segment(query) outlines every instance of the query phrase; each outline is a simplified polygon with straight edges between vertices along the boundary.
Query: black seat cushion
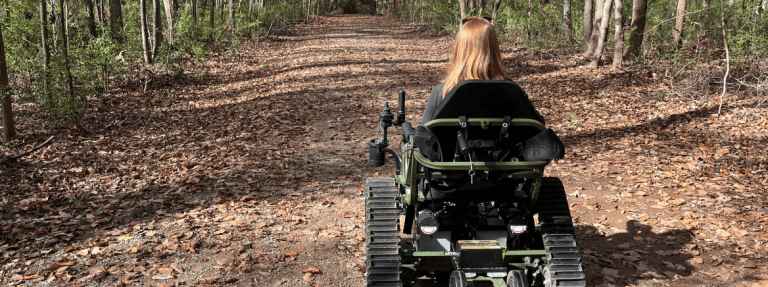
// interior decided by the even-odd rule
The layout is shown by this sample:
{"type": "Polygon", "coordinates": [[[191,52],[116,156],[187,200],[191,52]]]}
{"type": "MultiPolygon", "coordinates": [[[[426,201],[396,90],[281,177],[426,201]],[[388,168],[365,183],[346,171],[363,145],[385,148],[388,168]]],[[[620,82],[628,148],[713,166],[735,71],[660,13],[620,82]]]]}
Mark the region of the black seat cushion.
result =
{"type": "MultiPolygon", "coordinates": [[[[518,84],[511,80],[469,80],[458,83],[446,96],[437,107],[434,119],[455,119],[465,115],[468,119],[475,118],[503,118],[507,116],[536,120],[544,124],[544,119],[541,115],[533,106],[527,95],[518,84]]],[[[452,161],[456,139],[456,133],[459,129],[458,125],[448,127],[433,127],[432,131],[439,140],[441,148],[443,161],[452,161]]],[[[514,145],[534,136],[540,131],[532,127],[516,127],[509,130],[509,137],[506,141],[507,149],[516,149],[514,145]]],[[[468,139],[499,140],[500,127],[493,127],[485,130],[480,127],[471,126],[468,131],[468,139]]]]}

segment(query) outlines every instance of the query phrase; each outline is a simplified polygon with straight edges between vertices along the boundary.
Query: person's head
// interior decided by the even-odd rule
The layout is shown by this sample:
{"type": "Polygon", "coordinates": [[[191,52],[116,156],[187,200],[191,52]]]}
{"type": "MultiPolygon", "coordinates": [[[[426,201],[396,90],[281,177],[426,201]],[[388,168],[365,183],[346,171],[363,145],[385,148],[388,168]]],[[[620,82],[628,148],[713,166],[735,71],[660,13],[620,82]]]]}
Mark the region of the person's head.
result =
{"type": "Polygon", "coordinates": [[[504,79],[501,54],[500,50],[498,37],[492,24],[489,20],[478,17],[470,17],[462,20],[462,26],[456,37],[453,51],[450,57],[446,77],[443,81],[445,84],[443,92],[443,97],[459,82],[466,80],[479,79],[504,79]]]}

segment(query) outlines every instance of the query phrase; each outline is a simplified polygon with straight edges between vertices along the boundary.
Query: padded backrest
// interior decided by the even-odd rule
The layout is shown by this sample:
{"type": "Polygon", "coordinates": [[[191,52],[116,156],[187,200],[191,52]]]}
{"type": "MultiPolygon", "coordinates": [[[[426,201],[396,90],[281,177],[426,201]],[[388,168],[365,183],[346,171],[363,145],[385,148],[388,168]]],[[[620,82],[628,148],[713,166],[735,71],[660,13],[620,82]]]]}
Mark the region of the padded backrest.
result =
{"type": "Polygon", "coordinates": [[[512,118],[524,118],[537,120],[544,124],[544,119],[534,108],[524,91],[514,82],[510,80],[469,80],[458,83],[446,96],[437,108],[434,119],[447,118],[457,118],[464,115],[468,118],[502,118],[505,116],[512,116],[512,118]]]}
{"type": "MultiPolygon", "coordinates": [[[[469,118],[503,118],[508,115],[514,118],[524,118],[537,120],[543,124],[545,120],[534,108],[524,91],[514,82],[510,80],[471,80],[460,82],[449,92],[437,108],[434,119],[455,119],[463,115],[469,118]]],[[[456,140],[456,134],[460,127],[432,127],[433,132],[440,142],[444,161],[451,161],[455,150],[456,140]]],[[[511,140],[506,141],[508,149],[513,149],[514,144],[525,140],[535,135],[539,132],[535,127],[514,127],[508,131],[511,140]]],[[[468,139],[498,140],[500,135],[500,127],[495,127],[484,130],[479,127],[470,127],[468,131],[468,139]]]]}

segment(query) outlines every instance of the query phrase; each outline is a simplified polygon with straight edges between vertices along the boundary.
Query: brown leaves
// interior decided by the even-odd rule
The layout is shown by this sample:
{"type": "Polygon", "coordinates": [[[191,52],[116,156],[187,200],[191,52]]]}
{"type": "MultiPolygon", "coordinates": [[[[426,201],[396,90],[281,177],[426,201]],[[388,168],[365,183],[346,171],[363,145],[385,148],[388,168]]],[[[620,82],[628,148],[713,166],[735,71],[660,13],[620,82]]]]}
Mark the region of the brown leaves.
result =
{"type": "Polygon", "coordinates": [[[308,268],[303,268],[301,271],[302,275],[302,279],[306,282],[310,282],[315,279],[315,275],[322,274],[322,272],[316,268],[310,267],[306,267],[308,268]]]}

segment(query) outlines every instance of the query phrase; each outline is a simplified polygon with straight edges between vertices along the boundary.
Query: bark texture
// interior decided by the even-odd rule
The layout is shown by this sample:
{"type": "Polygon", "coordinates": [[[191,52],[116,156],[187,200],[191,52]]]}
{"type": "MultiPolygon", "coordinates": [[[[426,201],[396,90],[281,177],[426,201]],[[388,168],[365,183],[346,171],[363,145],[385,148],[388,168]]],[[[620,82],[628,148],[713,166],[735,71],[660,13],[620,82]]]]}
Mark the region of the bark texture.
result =
{"type": "Polygon", "coordinates": [[[673,43],[675,46],[679,46],[681,42],[681,39],[683,35],[684,22],[686,9],[686,0],[678,0],[677,12],[675,13],[677,14],[675,27],[673,33],[673,43]]]}
{"type": "Polygon", "coordinates": [[[67,86],[68,92],[70,96],[74,95],[73,86],[73,81],[70,68],[68,56],[68,36],[66,31],[67,23],[67,19],[66,15],[65,10],[64,0],[59,0],[60,14],[60,23],[61,30],[60,30],[62,42],[62,53],[64,61],[64,66],[66,74],[67,80],[67,86]]]}
{"type": "Polygon", "coordinates": [[[592,33],[592,27],[593,21],[592,23],[593,10],[592,12],[593,6],[593,0],[585,0],[583,26],[583,30],[582,37],[583,35],[581,51],[584,53],[590,53],[591,51],[590,41],[592,33]]]}
{"type": "Polygon", "coordinates": [[[113,33],[117,33],[118,31],[122,30],[123,26],[122,9],[120,0],[109,0],[110,8],[110,23],[113,33]]]}
{"type": "Polygon", "coordinates": [[[595,16],[593,20],[592,30],[592,34],[591,34],[589,46],[590,48],[586,55],[590,56],[595,53],[598,42],[599,42],[602,19],[603,4],[607,1],[611,0],[596,0],[595,11],[595,16]]]}
{"type": "Polygon", "coordinates": [[[466,17],[466,13],[465,4],[464,0],[458,0],[459,5],[460,9],[460,13],[461,19],[467,18],[466,17]]]}
{"type": "Polygon", "coordinates": [[[623,44],[624,40],[623,21],[623,7],[622,0],[614,0],[614,10],[615,32],[615,39],[614,54],[612,66],[613,70],[622,68],[623,58],[623,44]]]}
{"type": "Polygon", "coordinates": [[[48,45],[48,22],[47,5],[46,0],[40,0],[41,29],[41,51],[43,54],[43,75],[42,79],[43,83],[43,92],[46,98],[50,99],[48,95],[48,84],[49,72],[48,74],[50,59],[50,53],[48,45]]]}
{"type": "Polygon", "coordinates": [[[140,4],[140,11],[141,37],[143,50],[143,54],[145,63],[150,64],[152,63],[152,53],[149,41],[149,33],[147,25],[146,0],[139,0],[140,4]]]}
{"type": "Polygon", "coordinates": [[[570,45],[571,42],[572,29],[571,24],[571,0],[563,0],[563,27],[565,39],[570,45]]]}
{"type": "Polygon", "coordinates": [[[623,55],[624,58],[635,57],[640,53],[644,36],[645,27],[647,16],[647,0],[634,0],[633,3],[632,19],[631,23],[629,39],[629,44],[623,55]]]}
{"type": "Polygon", "coordinates": [[[168,44],[169,46],[173,46],[173,39],[174,13],[173,4],[171,0],[163,0],[166,14],[166,18],[168,35],[168,44]]]}
{"type": "Polygon", "coordinates": [[[600,26],[599,24],[598,41],[589,67],[596,67],[600,65],[603,52],[605,46],[606,38],[608,30],[608,25],[610,16],[610,12],[612,4],[612,0],[605,0],[602,6],[601,19],[600,26]]]}
{"type": "Polygon", "coordinates": [[[94,7],[93,0],[85,0],[85,1],[87,16],[86,20],[89,31],[92,37],[96,38],[98,36],[97,34],[95,22],[94,11],[94,7]]]}
{"type": "Polygon", "coordinates": [[[162,25],[161,15],[160,0],[153,0],[153,15],[152,19],[153,25],[153,32],[152,51],[152,55],[157,55],[162,42],[162,31],[163,23],[162,25]]]}
{"type": "Polygon", "coordinates": [[[0,96],[2,100],[3,134],[4,141],[8,142],[16,136],[16,131],[12,108],[12,100],[9,87],[9,81],[7,71],[6,60],[4,48],[4,43],[2,33],[2,29],[0,29],[0,96]]]}

